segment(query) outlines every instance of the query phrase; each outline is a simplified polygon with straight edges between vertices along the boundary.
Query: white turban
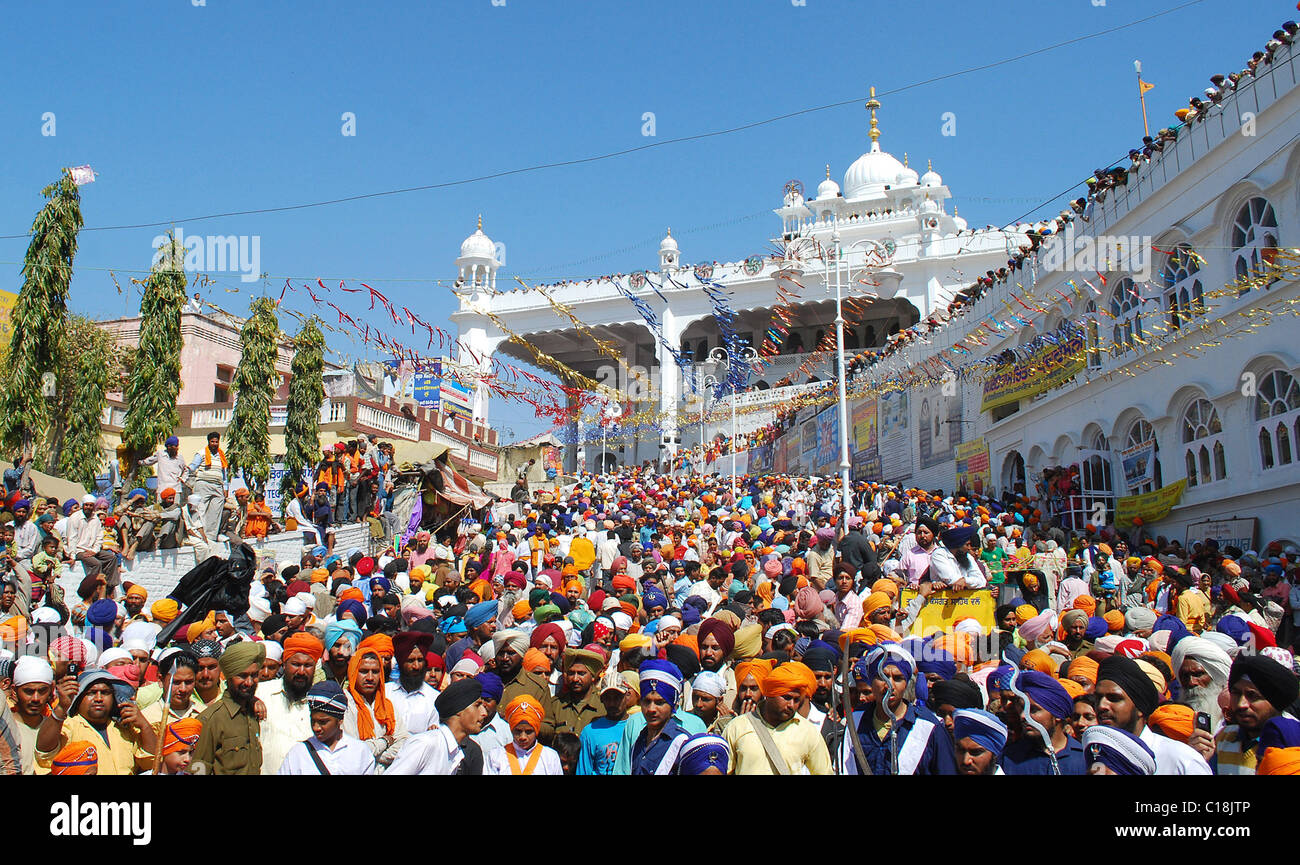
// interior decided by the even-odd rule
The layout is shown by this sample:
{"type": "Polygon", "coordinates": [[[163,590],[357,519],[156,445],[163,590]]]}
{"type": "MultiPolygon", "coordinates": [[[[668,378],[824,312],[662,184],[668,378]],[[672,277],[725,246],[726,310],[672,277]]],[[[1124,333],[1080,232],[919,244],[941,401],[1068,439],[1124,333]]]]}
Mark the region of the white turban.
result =
{"type": "Polygon", "coordinates": [[[40,623],[57,624],[60,620],[60,615],[58,611],[50,607],[41,607],[33,611],[32,616],[33,623],[40,623]]]}
{"type": "Polygon", "coordinates": [[[16,660],[12,675],[12,683],[14,687],[34,683],[53,684],[53,670],[49,662],[43,658],[25,655],[16,660]]]}
{"type": "Polygon", "coordinates": [[[282,661],[283,653],[283,647],[281,643],[271,640],[267,640],[260,643],[266,649],[266,659],[278,662],[282,661]]]}
{"type": "Polygon", "coordinates": [[[692,685],[692,690],[702,692],[718,698],[722,697],[726,689],[726,682],[721,674],[711,671],[702,671],[695,678],[692,685]]]}
{"type": "Polygon", "coordinates": [[[282,609],[285,616],[296,616],[305,615],[308,609],[303,600],[296,596],[291,598],[284,604],[282,609]]]}
{"type": "Polygon", "coordinates": [[[159,626],[151,622],[143,621],[135,621],[125,627],[122,632],[121,639],[121,646],[128,651],[140,650],[151,652],[155,647],[155,638],[160,630],[159,626]]]}
{"type": "Polygon", "coordinates": [[[264,596],[251,596],[247,615],[250,621],[256,623],[261,623],[271,615],[271,609],[269,601],[264,596]]]}
{"type": "Polygon", "coordinates": [[[1175,646],[1171,656],[1172,673],[1177,677],[1184,661],[1190,657],[1199,663],[1211,677],[1213,687],[1217,690],[1222,688],[1227,683],[1232,662],[1227,652],[1214,642],[1202,637],[1183,637],[1175,646]]]}

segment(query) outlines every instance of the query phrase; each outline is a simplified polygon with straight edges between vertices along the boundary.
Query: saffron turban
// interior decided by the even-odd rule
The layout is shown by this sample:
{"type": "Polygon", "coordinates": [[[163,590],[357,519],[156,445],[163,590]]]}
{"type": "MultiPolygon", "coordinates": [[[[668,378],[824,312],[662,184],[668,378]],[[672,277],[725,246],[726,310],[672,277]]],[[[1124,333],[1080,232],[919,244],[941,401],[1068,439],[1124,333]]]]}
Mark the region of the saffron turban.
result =
{"type": "Polygon", "coordinates": [[[1054,674],[1058,667],[1049,654],[1041,649],[1036,649],[1026,653],[1021,659],[1020,663],[1022,670],[1031,670],[1050,675],[1054,674]]]}
{"type": "Polygon", "coordinates": [[[868,617],[878,609],[890,607],[892,604],[892,598],[887,594],[882,592],[872,591],[862,603],[862,612],[864,617],[868,617]]]}
{"type": "Polygon", "coordinates": [[[265,662],[266,652],[261,642],[241,641],[232,644],[224,649],[218,663],[223,676],[228,679],[240,673],[254,663],[260,665],[265,662]]]}
{"type": "Polygon", "coordinates": [[[1265,750],[1257,765],[1256,770],[1256,775],[1300,775],[1300,747],[1283,748],[1273,747],[1265,750]]]}
{"type": "MultiPolygon", "coordinates": [[[[372,657],[379,659],[382,668],[383,659],[380,644],[372,643],[380,634],[363,640],[349,662],[347,679],[351,702],[357,709],[357,737],[364,741],[374,738],[376,733],[375,724],[376,720],[383,725],[386,735],[393,735],[396,728],[395,710],[382,683],[374,696],[373,703],[367,701],[356,688],[360,665],[365,658],[372,657]]],[[[392,640],[384,637],[387,641],[388,657],[392,656],[392,640]]]]}
{"type": "Polygon", "coordinates": [[[545,716],[545,711],[541,703],[535,697],[525,694],[516,697],[506,706],[503,715],[511,730],[523,723],[528,723],[536,730],[540,730],[541,724],[545,716]]]}
{"type": "Polygon", "coordinates": [[[294,654],[306,654],[312,658],[313,663],[317,662],[324,653],[325,648],[322,642],[307,632],[299,631],[289,636],[283,643],[283,655],[286,659],[294,654]]]}
{"type": "Polygon", "coordinates": [[[1090,618],[1096,610],[1096,600],[1088,595],[1082,595],[1074,599],[1073,608],[1084,611],[1090,618]]]}
{"type": "Polygon", "coordinates": [[[1057,719],[1068,719],[1073,711],[1073,699],[1057,679],[1050,675],[1036,670],[1027,670],[1019,673],[1016,683],[1029,699],[1057,719]]]}
{"type": "Polygon", "coordinates": [[[898,584],[892,580],[887,578],[882,578],[875,581],[871,587],[871,593],[881,592],[889,596],[892,600],[897,598],[899,590],[898,584]]]}
{"type": "Polygon", "coordinates": [[[1016,607],[1014,611],[1018,625],[1024,625],[1038,615],[1037,608],[1029,604],[1022,604],[1016,607]]]}
{"type": "Polygon", "coordinates": [[[1121,728],[1101,725],[1095,725],[1085,730],[1082,740],[1087,764],[1101,763],[1117,775],[1154,775],[1156,768],[1155,756],[1151,748],[1137,736],[1121,728]]]}
{"type": "Polygon", "coordinates": [[[1000,756],[1006,745],[1008,734],[1008,727],[992,713],[978,708],[959,708],[953,714],[953,736],[955,741],[969,738],[986,750],[1000,756]]]}
{"type": "Polygon", "coordinates": [[[130,598],[138,598],[142,600],[147,600],[148,592],[146,588],[138,584],[133,584],[126,592],[125,597],[130,598]]]}
{"type": "Polygon", "coordinates": [[[391,637],[384,634],[374,634],[365,638],[358,647],[358,652],[372,651],[378,655],[382,661],[387,661],[393,658],[395,654],[395,648],[391,637]]]}
{"type": "Polygon", "coordinates": [[[196,716],[187,718],[178,719],[168,724],[164,736],[162,755],[176,753],[186,748],[191,748],[197,743],[203,724],[196,716]]]}
{"type": "Polygon", "coordinates": [[[1184,743],[1188,742],[1194,730],[1195,716],[1196,712],[1192,707],[1178,704],[1167,703],[1160,706],[1153,712],[1148,720],[1148,724],[1164,736],[1184,743]]]}
{"type": "Polygon", "coordinates": [[[524,653],[522,666],[524,670],[537,673],[549,673],[552,668],[551,660],[544,653],[537,649],[530,648],[524,653]]]}
{"type": "Polygon", "coordinates": [[[1098,669],[1099,665],[1097,661],[1085,656],[1082,656],[1071,661],[1067,669],[1067,676],[1072,679],[1077,678],[1084,678],[1095,686],[1097,679],[1098,669]]]}
{"type": "Polygon", "coordinates": [[[816,679],[812,670],[801,662],[789,662],[777,666],[760,684],[761,693],[766,697],[782,696],[793,691],[799,692],[805,699],[810,699],[816,688],[816,679]]]}
{"type": "Polygon", "coordinates": [[[98,753],[94,744],[86,741],[75,741],[68,744],[57,753],[51,764],[51,775],[88,775],[98,767],[98,753]]]}
{"type": "Polygon", "coordinates": [[[1071,679],[1057,679],[1058,683],[1062,686],[1073,700],[1084,695],[1085,691],[1084,686],[1071,679]]]}
{"type": "Polygon", "coordinates": [[[757,685],[761,689],[765,680],[771,673],[773,669],[773,662],[769,660],[751,660],[739,664],[735,669],[735,679],[738,686],[742,684],[748,676],[753,676],[757,685]]]}

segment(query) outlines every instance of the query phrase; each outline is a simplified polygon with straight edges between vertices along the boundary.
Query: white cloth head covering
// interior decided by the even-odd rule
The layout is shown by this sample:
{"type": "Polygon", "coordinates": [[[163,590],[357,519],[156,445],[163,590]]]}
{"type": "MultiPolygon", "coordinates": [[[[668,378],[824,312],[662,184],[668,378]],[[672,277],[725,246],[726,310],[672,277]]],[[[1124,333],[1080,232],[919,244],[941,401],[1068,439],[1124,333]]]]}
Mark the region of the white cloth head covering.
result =
{"type": "Polygon", "coordinates": [[[42,623],[55,624],[60,621],[60,615],[57,610],[49,607],[40,607],[32,612],[32,619],[33,623],[42,623]]]}
{"type": "Polygon", "coordinates": [[[1229,676],[1232,660],[1226,651],[1214,642],[1203,637],[1191,636],[1179,640],[1171,654],[1172,673],[1177,677],[1185,659],[1191,658],[1199,662],[1211,677],[1213,688],[1220,689],[1226,684],[1229,676]]]}
{"type": "Polygon", "coordinates": [[[723,676],[716,672],[706,670],[698,673],[692,684],[692,691],[700,691],[718,698],[722,697],[726,689],[726,682],[723,676]]]}
{"type": "Polygon", "coordinates": [[[287,616],[294,616],[305,615],[308,610],[306,603],[298,597],[294,596],[287,601],[283,606],[283,613],[287,616]]]}
{"type": "Polygon", "coordinates": [[[283,644],[272,640],[266,640],[261,643],[266,652],[266,659],[278,662],[282,661],[283,653],[283,644]]]}
{"type": "Polygon", "coordinates": [[[122,632],[121,639],[121,647],[129,652],[136,650],[151,652],[155,647],[156,637],[161,629],[157,624],[145,621],[135,621],[125,627],[122,632]]]}
{"type": "Polygon", "coordinates": [[[12,683],[14,687],[35,683],[53,684],[53,670],[50,664],[46,659],[34,656],[24,655],[16,661],[12,675],[12,683]]]}
{"type": "Polygon", "coordinates": [[[132,662],[134,659],[130,652],[124,649],[116,647],[107,649],[99,656],[98,663],[99,666],[106,669],[109,665],[123,661],[132,662]]]}

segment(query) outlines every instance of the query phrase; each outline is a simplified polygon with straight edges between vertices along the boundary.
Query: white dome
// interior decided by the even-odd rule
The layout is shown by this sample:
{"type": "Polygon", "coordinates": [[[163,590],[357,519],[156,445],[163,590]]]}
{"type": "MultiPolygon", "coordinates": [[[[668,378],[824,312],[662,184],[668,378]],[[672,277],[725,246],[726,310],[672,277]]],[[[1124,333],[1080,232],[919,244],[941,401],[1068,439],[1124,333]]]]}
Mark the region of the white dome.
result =
{"type": "Polygon", "coordinates": [[[844,194],[847,199],[855,199],[884,192],[884,186],[896,184],[899,175],[907,169],[896,158],[880,149],[878,142],[873,142],[871,150],[859,157],[847,170],[844,180],[844,194]]]}
{"type": "Polygon", "coordinates": [[[942,177],[937,173],[930,169],[920,179],[920,185],[923,187],[936,187],[942,185],[942,177]]]}
{"type": "Polygon", "coordinates": [[[817,189],[817,201],[822,201],[838,197],[841,191],[839,185],[830,177],[830,166],[826,165],[826,178],[819,185],[817,189]]]}
{"type": "Polygon", "coordinates": [[[659,249],[660,253],[667,252],[673,252],[678,251],[678,245],[671,235],[671,229],[668,229],[668,232],[661,242],[659,249]]]}
{"type": "Polygon", "coordinates": [[[484,234],[480,216],[477,230],[463,242],[460,249],[460,258],[481,258],[491,260],[495,260],[495,246],[489,237],[484,234]]]}
{"type": "Polygon", "coordinates": [[[895,185],[900,186],[911,185],[915,185],[918,180],[917,172],[909,167],[905,166],[902,172],[900,172],[895,181],[895,185]]]}
{"type": "Polygon", "coordinates": [[[922,213],[937,213],[940,209],[937,203],[927,195],[920,205],[920,209],[922,213]]]}

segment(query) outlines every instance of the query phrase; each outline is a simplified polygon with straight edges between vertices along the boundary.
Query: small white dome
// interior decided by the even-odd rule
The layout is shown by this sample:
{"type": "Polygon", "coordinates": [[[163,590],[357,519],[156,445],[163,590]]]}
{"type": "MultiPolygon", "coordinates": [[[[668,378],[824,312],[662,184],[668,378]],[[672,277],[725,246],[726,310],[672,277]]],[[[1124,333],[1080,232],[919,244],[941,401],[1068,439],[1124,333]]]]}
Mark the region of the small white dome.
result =
{"type": "Polygon", "coordinates": [[[920,185],[923,187],[934,187],[941,186],[943,182],[941,176],[933,170],[932,164],[928,164],[928,170],[920,179],[920,185]]]}
{"type": "Polygon", "coordinates": [[[918,178],[917,172],[908,166],[907,161],[907,155],[905,152],[904,157],[904,168],[898,175],[895,182],[897,186],[916,185],[918,178]]]}
{"type": "Polygon", "coordinates": [[[668,229],[667,233],[661,242],[659,249],[660,253],[667,252],[674,252],[678,251],[678,245],[671,235],[671,229],[668,229]]]}
{"type": "Polygon", "coordinates": [[[896,183],[900,174],[907,169],[896,158],[880,149],[878,142],[873,142],[871,150],[859,157],[847,170],[844,180],[844,194],[847,199],[854,199],[882,193],[885,187],[896,183]]]}
{"type": "Polygon", "coordinates": [[[826,178],[819,185],[817,189],[817,201],[821,201],[838,197],[841,191],[839,185],[831,178],[829,165],[826,166],[826,178]]]}
{"type": "Polygon", "coordinates": [[[927,214],[939,212],[940,208],[937,202],[927,196],[926,196],[920,206],[920,211],[927,214]]]}
{"type": "Polygon", "coordinates": [[[482,258],[490,260],[495,260],[495,245],[489,237],[485,235],[482,229],[482,221],[480,215],[477,230],[463,242],[460,249],[460,258],[482,258]]]}

